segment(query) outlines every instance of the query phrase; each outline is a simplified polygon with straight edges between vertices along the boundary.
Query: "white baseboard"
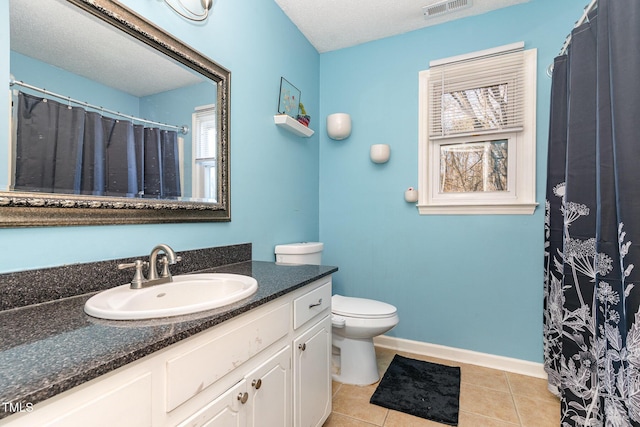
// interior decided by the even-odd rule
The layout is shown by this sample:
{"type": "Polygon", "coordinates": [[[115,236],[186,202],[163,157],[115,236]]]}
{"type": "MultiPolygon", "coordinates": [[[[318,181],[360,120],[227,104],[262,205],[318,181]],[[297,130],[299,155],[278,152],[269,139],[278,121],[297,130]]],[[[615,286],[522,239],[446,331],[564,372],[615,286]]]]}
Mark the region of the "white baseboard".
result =
{"type": "Polygon", "coordinates": [[[398,338],[391,337],[383,335],[374,338],[374,343],[376,346],[420,355],[445,359],[457,362],[476,365],[505,371],[534,377],[547,379],[547,375],[544,369],[543,364],[529,361],[478,352],[422,342],[398,338]]]}

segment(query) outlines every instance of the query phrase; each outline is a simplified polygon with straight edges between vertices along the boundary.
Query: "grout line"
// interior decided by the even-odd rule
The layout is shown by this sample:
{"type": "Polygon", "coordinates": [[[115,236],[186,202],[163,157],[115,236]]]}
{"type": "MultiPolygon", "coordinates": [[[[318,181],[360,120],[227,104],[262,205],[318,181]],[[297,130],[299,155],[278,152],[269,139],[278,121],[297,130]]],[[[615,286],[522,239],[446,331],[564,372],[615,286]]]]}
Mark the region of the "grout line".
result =
{"type": "Polygon", "coordinates": [[[389,416],[390,411],[391,410],[387,409],[385,416],[381,425],[381,427],[384,427],[386,423],[387,419],[389,416]]]}
{"type": "Polygon", "coordinates": [[[507,375],[507,372],[503,372],[503,376],[504,374],[509,388],[511,399],[513,403],[518,419],[519,424],[521,427],[523,426],[522,421],[522,420],[518,406],[515,400],[513,388],[512,388],[508,373],[507,375]]]}
{"type": "Polygon", "coordinates": [[[468,411],[460,409],[460,413],[465,412],[463,413],[471,414],[476,417],[482,418],[488,420],[489,420],[500,423],[500,424],[504,424],[516,427],[521,427],[520,423],[516,424],[502,419],[491,417],[486,415],[468,411]]]}

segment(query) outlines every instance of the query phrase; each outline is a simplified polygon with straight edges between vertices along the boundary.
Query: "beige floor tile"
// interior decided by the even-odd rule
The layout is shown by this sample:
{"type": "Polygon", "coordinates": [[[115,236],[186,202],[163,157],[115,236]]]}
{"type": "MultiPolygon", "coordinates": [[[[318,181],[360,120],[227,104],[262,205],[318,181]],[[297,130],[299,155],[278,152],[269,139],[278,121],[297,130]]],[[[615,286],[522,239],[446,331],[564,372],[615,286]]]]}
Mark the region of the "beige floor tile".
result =
{"type": "MultiPolygon", "coordinates": [[[[559,399],[549,392],[545,380],[457,362],[376,347],[378,367],[381,377],[389,366],[395,354],[419,360],[423,360],[444,365],[461,367],[461,385],[459,427],[557,427],[560,423],[560,406],[559,399]]],[[[333,382],[333,412],[323,427],[444,427],[442,424],[370,404],[369,400],[378,384],[362,387],[333,382]]]]}
{"type": "Polygon", "coordinates": [[[387,415],[388,409],[368,403],[378,384],[363,387],[344,384],[342,384],[333,399],[333,412],[344,415],[379,426],[382,426],[387,415]]]}
{"type": "Polygon", "coordinates": [[[334,381],[332,381],[332,396],[336,396],[335,395],[338,391],[342,384],[338,382],[334,381]]]}
{"type": "Polygon", "coordinates": [[[547,389],[547,380],[513,373],[506,373],[507,378],[513,394],[516,395],[521,395],[533,398],[540,399],[551,402],[557,402],[560,400],[547,389]]]}
{"type": "Polygon", "coordinates": [[[510,392],[508,381],[504,371],[473,365],[463,364],[461,367],[461,382],[475,385],[505,392],[510,392]]]}
{"type": "Polygon", "coordinates": [[[521,395],[514,395],[515,404],[523,427],[556,427],[560,425],[560,405],[559,401],[555,402],[549,402],[521,395]]]}
{"type": "Polygon", "coordinates": [[[386,420],[383,427],[443,427],[446,425],[425,419],[400,412],[390,410],[386,420]]]}
{"type": "Polygon", "coordinates": [[[471,413],[461,411],[459,415],[459,420],[458,427],[519,427],[520,424],[511,423],[471,413]]]}
{"type": "Polygon", "coordinates": [[[339,414],[334,412],[329,417],[322,427],[371,427],[375,425],[368,423],[361,421],[355,419],[344,415],[339,414]]]}
{"type": "Polygon", "coordinates": [[[463,411],[512,423],[519,423],[517,412],[511,394],[509,393],[478,386],[466,383],[461,383],[460,408],[463,411]]]}
{"type": "Polygon", "coordinates": [[[392,361],[396,353],[394,350],[383,348],[379,348],[375,348],[376,353],[377,365],[379,374],[381,379],[382,377],[392,361]]]}

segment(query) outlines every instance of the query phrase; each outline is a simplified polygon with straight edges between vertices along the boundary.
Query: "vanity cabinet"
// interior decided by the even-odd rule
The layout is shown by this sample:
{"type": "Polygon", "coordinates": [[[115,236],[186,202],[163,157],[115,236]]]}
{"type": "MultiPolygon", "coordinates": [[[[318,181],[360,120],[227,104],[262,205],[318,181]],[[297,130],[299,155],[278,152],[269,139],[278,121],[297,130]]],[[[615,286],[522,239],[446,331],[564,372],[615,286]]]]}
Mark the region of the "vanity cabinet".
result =
{"type": "Polygon", "coordinates": [[[191,417],[178,425],[181,427],[194,427],[198,426],[217,427],[246,427],[246,412],[242,410],[239,397],[246,393],[246,380],[242,381],[233,386],[218,397],[191,417]]]}
{"type": "Polygon", "coordinates": [[[266,426],[279,426],[288,427],[292,426],[291,405],[291,347],[287,346],[266,363],[246,376],[246,381],[248,390],[247,409],[248,415],[247,426],[251,427],[266,426]]]}
{"type": "Polygon", "coordinates": [[[18,427],[39,425],[46,426],[179,426],[298,427],[321,426],[331,412],[331,377],[330,372],[331,338],[330,304],[331,298],[331,277],[325,277],[186,339],[33,406],[30,412],[18,413],[0,420],[0,426],[18,427]]]}
{"type": "Polygon", "coordinates": [[[291,426],[290,393],[290,376],[291,354],[290,347],[287,346],[266,362],[251,372],[243,379],[185,421],[179,424],[179,427],[220,427],[291,426]]]}
{"type": "Polygon", "coordinates": [[[326,316],[307,331],[298,337],[294,342],[295,355],[294,364],[294,383],[295,407],[294,414],[296,426],[321,427],[331,411],[331,393],[332,389],[331,376],[327,376],[325,372],[330,372],[331,354],[331,316],[326,316]]]}
{"type": "Polygon", "coordinates": [[[331,318],[330,314],[331,292],[331,284],[327,283],[305,293],[293,301],[293,322],[295,338],[293,342],[294,356],[294,426],[317,427],[322,425],[331,412],[331,376],[324,373],[330,372],[331,354],[331,318]]]}

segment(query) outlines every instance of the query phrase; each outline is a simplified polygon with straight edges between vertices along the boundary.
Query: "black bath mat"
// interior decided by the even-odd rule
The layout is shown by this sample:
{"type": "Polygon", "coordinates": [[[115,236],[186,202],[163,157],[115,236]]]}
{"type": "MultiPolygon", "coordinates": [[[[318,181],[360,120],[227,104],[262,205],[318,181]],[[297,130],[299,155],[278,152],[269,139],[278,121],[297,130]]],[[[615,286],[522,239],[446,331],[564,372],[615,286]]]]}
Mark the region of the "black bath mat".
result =
{"type": "Polygon", "coordinates": [[[385,373],[376,390],[370,399],[370,403],[423,418],[446,424],[457,426],[458,420],[460,384],[460,368],[447,366],[403,357],[396,354],[391,364],[385,373]]]}

